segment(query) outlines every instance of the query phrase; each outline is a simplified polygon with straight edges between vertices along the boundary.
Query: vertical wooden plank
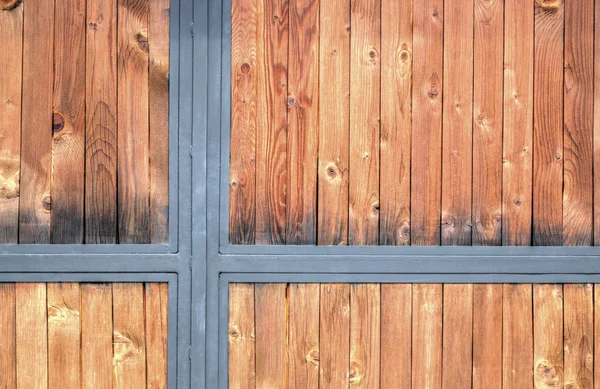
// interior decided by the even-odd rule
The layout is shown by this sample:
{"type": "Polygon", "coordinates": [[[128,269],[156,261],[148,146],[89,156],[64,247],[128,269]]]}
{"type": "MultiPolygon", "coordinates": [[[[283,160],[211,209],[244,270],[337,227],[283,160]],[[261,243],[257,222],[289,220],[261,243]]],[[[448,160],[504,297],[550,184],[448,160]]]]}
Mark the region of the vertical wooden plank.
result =
{"type": "Polygon", "coordinates": [[[318,389],[319,385],[319,311],[320,291],[319,284],[291,284],[289,288],[288,355],[288,380],[290,389],[318,389]]]}
{"type": "MultiPolygon", "coordinates": [[[[594,114],[594,122],[593,137],[594,141],[593,164],[593,172],[600,172],[600,61],[596,60],[600,57],[600,2],[596,1],[594,12],[595,17],[594,32],[594,114]]],[[[594,245],[600,245],[600,201],[594,201],[594,245]]],[[[600,194],[600,174],[594,174],[594,199],[597,199],[600,194]]]]}
{"type": "Polygon", "coordinates": [[[503,298],[502,284],[474,284],[473,290],[473,389],[502,389],[502,346],[503,298]]]}
{"type": "Polygon", "coordinates": [[[116,29],[117,19],[116,0],[87,0],[86,70],[86,168],[85,199],[85,243],[117,243],[116,193],[117,177],[117,34],[116,29]]]}
{"type": "Polygon", "coordinates": [[[412,19],[412,1],[381,0],[381,89],[380,190],[381,211],[380,216],[380,245],[410,245],[410,167],[412,127],[412,46],[413,42],[412,19]]]}
{"type": "Polygon", "coordinates": [[[52,219],[51,228],[52,243],[65,243],[80,244],[84,242],[84,178],[85,164],[84,157],[85,127],[86,55],[85,46],[86,0],[76,0],[66,5],[58,3],[55,11],[54,42],[54,98],[52,162],[52,187],[51,191],[52,207],[52,219]]]}
{"type": "Polygon", "coordinates": [[[16,298],[16,365],[17,387],[25,389],[44,389],[48,388],[47,316],[46,295],[46,283],[17,283],[15,292],[16,298]]]}
{"type": "Polygon", "coordinates": [[[288,177],[286,244],[316,244],[317,194],[317,165],[319,98],[319,0],[295,0],[290,3],[290,32],[289,47],[288,96],[287,179],[288,177]]]}
{"type": "Polygon", "coordinates": [[[0,34],[2,41],[0,48],[0,98],[0,111],[4,117],[0,123],[0,243],[18,243],[19,188],[21,131],[21,106],[23,55],[23,4],[17,0],[13,0],[0,5],[0,34]]]}
{"type": "Polygon", "coordinates": [[[350,284],[330,284],[321,284],[320,299],[319,360],[320,372],[319,389],[349,389],[349,370],[350,362],[349,358],[350,320],[350,284]]]}
{"type": "Polygon", "coordinates": [[[548,1],[536,0],[535,5],[534,101],[534,118],[533,147],[534,158],[533,185],[533,244],[537,246],[560,246],[563,242],[563,136],[563,69],[564,7],[563,0],[548,1]]]}
{"type": "Polygon", "coordinates": [[[442,292],[442,284],[413,284],[412,319],[412,388],[437,389],[442,387],[442,292]]]}
{"type": "Polygon", "coordinates": [[[600,387],[600,284],[594,284],[594,295],[593,299],[594,309],[594,352],[593,356],[594,364],[593,362],[594,386],[596,388],[600,387]]]}
{"type": "Polygon", "coordinates": [[[48,331],[48,389],[77,388],[81,387],[81,361],[80,356],[81,352],[80,306],[81,298],[80,287],[78,283],[49,283],[47,287],[48,331]]]}
{"type": "Polygon", "coordinates": [[[254,244],[256,207],[255,198],[256,184],[255,180],[256,170],[255,162],[256,158],[257,82],[258,73],[257,62],[257,6],[256,1],[232,0],[232,40],[231,59],[232,63],[231,76],[232,83],[231,116],[230,174],[229,205],[229,239],[232,244],[254,244]]]}
{"type": "Polygon", "coordinates": [[[503,290],[503,389],[525,389],[534,387],[532,370],[533,352],[532,293],[532,286],[528,284],[504,284],[503,290]]]}
{"type": "Polygon", "coordinates": [[[15,298],[15,284],[0,284],[0,388],[7,389],[16,389],[17,385],[16,376],[16,336],[15,317],[16,313],[15,298]]]}
{"type": "Polygon", "coordinates": [[[522,245],[527,246],[531,244],[532,222],[532,168],[533,164],[532,151],[533,121],[533,63],[534,41],[534,21],[533,6],[527,2],[516,0],[505,0],[504,60],[503,145],[502,218],[502,245],[522,245]]]}
{"type": "Polygon", "coordinates": [[[146,342],[147,380],[147,387],[150,389],[167,389],[168,337],[168,283],[147,283],[145,286],[145,320],[146,342]]]}
{"type": "Polygon", "coordinates": [[[350,365],[349,378],[350,388],[371,389],[380,388],[380,311],[381,305],[379,284],[352,284],[350,300],[350,365]]]}
{"type": "Polygon", "coordinates": [[[533,289],[534,293],[533,297],[534,313],[534,364],[533,369],[535,385],[536,389],[559,387],[563,387],[563,294],[562,285],[547,285],[534,285],[533,289]]]}
{"type": "Polygon", "coordinates": [[[144,311],[144,297],[143,283],[113,283],[113,389],[137,389],[146,388],[146,353],[144,311]]]}
{"type": "Polygon", "coordinates": [[[593,245],[593,176],[592,172],[593,156],[593,144],[594,46],[594,0],[589,0],[565,2],[564,90],[564,159],[563,228],[563,244],[568,245],[593,245]]]}
{"type": "Polygon", "coordinates": [[[412,284],[381,284],[381,388],[411,389],[411,336],[412,328],[411,324],[412,310],[412,284]]]}
{"type": "Polygon", "coordinates": [[[473,71],[473,0],[466,0],[459,2],[444,5],[444,27],[443,122],[442,163],[442,220],[441,243],[445,245],[471,245],[472,237],[471,228],[473,151],[472,125],[473,71]]]}
{"type": "Polygon", "coordinates": [[[328,22],[320,24],[319,115],[318,189],[318,243],[322,245],[345,245],[348,241],[348,214],[349,210],[348,197],[349,154],[350,66],[350,0],[329,0],[320,2],[320,19],[328,22]]]}
{"type": "Polygon", "coordinates": [[[168,242],[169,210],[169,75],[169,34],[170,12],[170,0],[149,1],[149,34],[148,38],[149,54],[149,120],[150,184],[149,194],[150,198],[149,212],[150,222],[150,243],[164,243],[168,242]]]}
{"type": "Polygon", "coordinates": [[[443,314],[443,354],[442,359],[443,363],[442,388],[471,388],[472,383],[473,337],[473,284],[445,284],[443,288],[444,297],[443,314]]]}
{"type": "Polygon", "coordinates": [[[411,167],[411,193],[416,195],[411,195],[411,243],[415,245],[440,245],[441,188],[442,104],[443,31],[443,0],[424,0],[414,2],[413,68],[413,107],[411,167]]]}
{"type": "Polygon", "coordinates": [[[256,244],[284,244],[286,237],[286,183],[287,163],[286,159],[287,139],[287,111],[288,29],[289,25],[288,0],[258,0],[257,25],[257,61],[258,67],[257,76],[257,107],[256,172],[256,231],[255,240],[256,244]]]}
{"type": "Polygon", "coordinates": [[[108,284],[91,284],[87,283],[81,285],[81,371],[82,389],[111,388],[113,380],[113,327],[112,286],[108,284]]]}
{"type": "Polygon", "coordinates": [[[150,243],[149,212],[149,134],[148,73],[149,69],[148,50],[148,31],[149,3],[144,0],[118,0],[118,52],[117,56],[118,102],[118,192],[118,225],[119,243],[150,243]]]}
{"type": "Polygon", "coordinates": [[[379,152],[380,130],[380,84],[381,80],[380,63],[381,0],[351,0],[351,11],[352,31],[351,35],[350,90],[350,151],[349,210],[349,245],[377,245],[379,241],[379,152]]]}
{"type": "Polygon", "coordinates": [[[245,284],[237,283],[229,285],[229,324],[228,331],[229,335],[228,364],[229,368],[228,375],[229,388],[236,389],[255,389],[255,305],[254,284],[245,284]]]}
{"type": "Polygon", "coordinates": [[[50,216],[52,201],[50,196],[52,167],[52,112],[54,24],[54,0],[41,0],[34,4],[24,3],[24,12],[28,16],[24,18],[23,39],[23,70],[22,93],[22,123],[21,148],[19,239],[19,243],[50,243],[50,216]]]}
{"type": "Polygon", "coordinates": [[[255,305],[256,357],[256,388],[287,389],[287,322],[288,318],[287,305],[287,285],[282,283],[275,284],[255,284],[255,305]]]}
{"type": "Polygon", "coordinates": [[[594,387],[593,377],[594,361],[594,321],[593,298],[593,286],[589,284],[564,284],[564,380],[566,388],[590,389],[594,387]]]}
{"type": "Polygon", "coordinates": [[[504,0],[476,0],[474,6],[473,83],[473,159],[472,216],[473,220],[472,239],[473,245],[501,245],[502,193],[503,113],[502,106],[503,97],[504,25],[504,0]]]}

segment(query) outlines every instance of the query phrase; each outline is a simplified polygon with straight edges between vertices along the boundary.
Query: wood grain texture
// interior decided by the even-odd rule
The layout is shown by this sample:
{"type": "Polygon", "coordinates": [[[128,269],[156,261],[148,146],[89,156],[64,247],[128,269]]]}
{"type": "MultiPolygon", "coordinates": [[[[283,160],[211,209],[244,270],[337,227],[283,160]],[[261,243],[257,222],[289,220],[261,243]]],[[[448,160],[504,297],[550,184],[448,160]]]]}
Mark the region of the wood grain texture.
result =
{"type": "Polygon", "coordinates": [[[594,355],[594,323],[593,286],[589,284],[564,284],[564,382],[566,388],[590,389],[594,387],[593,376],[594,364],[593,359],[594,355]]]}
{"type": "Polygon", "coordinates": [[[286,244],[316,244],[317,198],[317,159],[318,155],[319,75],[319,0],[291,0],[289,8],[290,29],[289,42],[288,92],[287,179],[286,207],[287,211],[286,244]]]}
{"type": "Polygon", "coordinates": [[[383,245],[406,245],[410,243],[411,143],[412,139],[412,49],[413,35],[412,16],[413,1],[382,0],[381,5],[381,97],[380,172],[380,229],[379,243],[383,245]]]}
{"type": "Polygon", "coordinates": [[[600,384],[600,284],[594,284],[594,295],[593,299],[594,309],[594,345],[593,364],[594,368],[593,372],[594,376],[594,387],[598,387],[600,384]]]}
{"type": "Polygon", "coordinates": [[[545,0],[535,0],[535,9],[534,102],[533,161],[533,244],[540,246],[560,246],[563,242],[563,123],[563,100],[560,96],[563,86],[564,0],[543,1],[545,0]]]}
{"type": "Polygon", "coordinates": [[[534,380],[536,389],[540,389],[558,387],[562,387],[564,382],[563,377],[563,294],[562,285],[534,285],[533,290],[533,295],[534,351],[533,368],[534,380]]]}
{"type": "Polygon", "coordinates": [[[350,305],[350,365],[349,378],[350,388],[371,389],[376,389],[380,387],[380,378],[381,344],[380,333],[381,329],[380,314],[380,284],[352,284],[351,288],[350,305]]]}
{"type": "Polygon", "coordinates": [[[472,199],[472,245],[501,245],[502,205],[502,163],[503,141],[503,99],[504,65],[504,0],[474,0],[473,69],[473,170],[472,199]]]}
{"type": "Polygon", "coordinates": [[[148,36],[149,58],[149,152],[150,184],[149,193],[150,243],[167,243],[169,233],[169,104],[169,45],[170,0],[159,0],[157,1],[149,1],[149,32],[148,36]]]}
{"type": "Polygon", "coordinates": [[[16,326],[15,284],[5,283],[0,284],[0,388],[7,389],[17,389],[16,370],[16,326]]]}
{"type": "MultiPolygon", "coordinates": [[[[596,1],[594,11],[595,20],[594,29],[594,113],[593,138],[594,142],[593,161],[593,168],[594,172],[600,172],[600,61],[596,60],[600,57],[600,23],[596,22],[600,20],[600,2],[596,1]]],[[[594,245],[600,245],[600,201],[594,201],[594,245]]],[[[594,199],[598,199],[596,193],[600,193],[600,175],[595,173],[593,182],[594,188],[594,199]]]]}
{"type": "Polygon", "coordinates": [[[48,283],[47,288],[48,350],[48,389],[81,388],[81,337],[80,314],[81,293],[79,283],[48,283]]]}
{"type": "Polygon", "coordinates": [[[36,283],[17,283],[15,292],[16,298],[15,302],[16,310],[16,366],[17,388],[48,389],[48,344],[46,292],[46,284],[36,283]]]}
{"type": "Polygon", "coordinates": [[[20,166],[22,94],[23,42],[23,6],[21,2],[17,7],[9,11],[5,10],[0,12],[0,35],[2,39],[2,45],[0,45],[0,70],[0,112],[2,116],[0,123],[0,243],[18,243],[18,232],[20,166]]]}
{"type": "Polygon", "coordinates": [[[594,0],[584,0],[576,2],[570,1],[565,2],[564,90],[564,166],[563,177],[564,181],[563,194],[563,245],[592,245],[593,239],[593,173],[593,103],[594,85],[593,81],[594,67],[594,0]]]}
{"type": "Polygon", "coordinates": [[[255,305],[254,284],[242,284],[238,283],[229,285],[229,297],[228,358],[228,378],[229,388],[236,389],[255,389],[255,305]]]}
{"type": "Polygon", "coordinates": [[[443,312],[443,354],[442,359],[443,363],[442,388],[471,388],[472,381],[473,341],[473,284],[446,284],[443,288],[443,297],[444,301],[443,312]]]}
{"type": "Polygon", "coordinates": [[[253,244],[255,237],[256,205],[256,176],[257,94],[258,71],[257,64],[257,1],[235,0],[232,3],[232,18],[231,81],[232,85],[231,104],[231,125],[229,207],[229,239],[232,244],[253,244]]]}
{"type": "Polygon", "coordinates": [[[288,317],[288,385],[289,389],[319,389],[319,314],[320,288],[319,284],[290,284],[288,296],[289,300],[288,317]]]}
{"type": "Polygon", "coordinates": [[[444,28],[443,113],[442,172],[442,196],[441,245],[470,245],[472,240],[472,226],[471,213],[472,209],[473,129],[472,111],[473,85],[473,0],[465,0],[444,5],[444,28]]]}
{"type": "Polygon", "coordinates": [[[411,193],[419,193],[419,196],[411,196],[411,243],[415,245],[440,245],[441,185],[442,107],[443,34],[444,9],[442,0],[425,0],[414,3],[413,74],[413,123],[411,166],[411,193]]]}
{"type": "Polygon", "coordinates": [[[55,5],[54,36],[54,86],[53,109],[52,181],[51,196],[52,201],[51,216],[51,231],[52,243],[62,243],[80,244],[84,243],[84,232],[85,132],[86,61],[85,37],[86,21],[86,0],[74,0],[67,6],[55,5]]]}
{"type": "Polygon", "coordinates": [[[320,389],[349,389],[350,347],[350,284],[320,284],[320,291],[319,366],[320,371],[319,384],[320,389]]]}
{"type": "Polygon", "coordinates": [[[411,361],[412,323],[410,319],[412,315],[412,284],[381,284],[381,388],[411,389],[411,361]]]}
{"type": "Polygon", "coordinates": [[[344,245],[348,243],[348,230],[349,146],[350,78],[350,0],[329,0],[320,2],[320,18],[329,22],[320,24],[319,77],[319,117],[318,186],[318,243],[322,245],[344,245]]]}
{"type": "Polygon", "coordinates": [[[147,386],[150,389],[167,389],[168,353],[168,283],[145,283],[145,322],[146,344],[147,386]]]}
{"type": "Polygon", "coordinates": [[[526,284],[504,284],[503,290],[503,389],[515,389],[534,388],[534,380],[531,365],[533,360],[533,322],[532,317],[533,311],[532,300],[533,302],[532,285],[526,284]]]}
{"type": "Polygon", "coordinates": [[[24,12],[28,14],[23,23],[22,107],[27,107],[27,112],[22,114],[21,131],[21,156],[19,218],[19,243],[50,243],[51,235],[50,214],[52,206],[51,191],[52,169],[52,110],[53,88],[54,0],[41,0],[33,4],[23,4],[24,12]]]}
{"type": "Polygon", "coordinates": [[[442,387],[442,326],[443,292],[442,285],[436,284],[413,284],[412,319],[412,388],[437,389],[442,387]]]}
{"type": "Polygon", "coordinates": [[[533,135],[533,95],[534,11],[528,3],[517,0],[505,0],[504,45],[504,89],[503,112],[503,163],[502,200],[502,245],[512,245],[527,246],[531,244],[532,226],[532,219],[533,135]]]}
{"type": "Polygon", "coordinates": [[[266,0],[258,2],[257,22],[257,62],[258,66],[257,89],[256,189],[256,228],[255,243],[260,244],[285,244],[286,228],[287,165],[286,154],[287,146],[288,44],[289,19],[288,10],[288,0],[266,0]]]}
{"type": "Polygon", "coordinates": [[[502,389],[502,382],[503,364],[502,360],[503,316],[503,287],[499,284],[475,284],[473,288],[473,374],[472,389],[502,389]]]}
{"type": "Polygon", "coordinates": [[[118,95],[118,113],[117,117],[118,129],[118,188],[117,195],[118,239],[119,243],[150,243],[149,210],[149,117],[148,87],[149,58],[148,32],[149,3],[143,0],[117,0],[118,24],[117,30],[118,40],[117,63],[118,95]]]}

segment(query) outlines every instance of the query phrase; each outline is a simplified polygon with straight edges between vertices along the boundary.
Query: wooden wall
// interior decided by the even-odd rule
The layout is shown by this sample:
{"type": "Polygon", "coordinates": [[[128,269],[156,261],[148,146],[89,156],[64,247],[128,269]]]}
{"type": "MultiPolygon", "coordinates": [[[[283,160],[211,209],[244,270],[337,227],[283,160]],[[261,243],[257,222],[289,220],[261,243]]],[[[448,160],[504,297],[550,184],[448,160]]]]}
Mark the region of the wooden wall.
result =
{"type": "Polygon", "coordinates": [[[229,221],[232,244],[415,245],[589,245],[600,243],[600,201],[593,201],[600,184],[593,170],[600,169],[600,62],[593,57],[600,54],[600,1],[595,0],[276,0],[232,0],[232,108],[229,221]]]}
{"type": "Polygon", "coordinates": [[[71,0],[67,2],[48,0],[0,0],[0,243],[165,243],[168,235],[168,85],[169,60],[169,0],[71,0]]]}
{"type": "Polygon", "coordinates": [[[600,285],[462,284],[231,284],[229,292],[229,388],[360,389],[459,389],[592,388],[600,385],[600,285]]]}
{"type": "Polygon", "coordinates": [[[38,283],[18,283],[14,284],[0,284],[0,388],[7,389],[98,389],[102,388],[153,389],[167,389],[167,365],[168,285],[155,283],[143,284],[38,283]]]}

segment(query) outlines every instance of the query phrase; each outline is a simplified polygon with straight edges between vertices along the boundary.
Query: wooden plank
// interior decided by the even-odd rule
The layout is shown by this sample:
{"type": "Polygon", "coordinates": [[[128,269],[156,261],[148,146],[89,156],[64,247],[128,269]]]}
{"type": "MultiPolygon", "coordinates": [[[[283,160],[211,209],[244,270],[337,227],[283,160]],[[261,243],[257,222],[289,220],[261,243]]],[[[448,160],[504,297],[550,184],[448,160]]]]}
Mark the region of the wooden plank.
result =
{"type": "Polygon", "coordinates": [[[473,131],[473,112],[472,108],[473,90],[473,0],[466,0],[459,2],[454,2],[444,7],[444,28],[443,113],[442,170],[442,217],[441,244],[446,245],[471,245],[472,226],[471,213],[472,209],[473,131]]]}
{"type": "Polygon", "coordinates": [[[144,296],[143,283],[113,283],[113,389],[129,389],[146,388],[146,351],[144,313],[144,296]]]}
{"type": "Polygon", "coordinates": [[[534,161],[533,180],[533,244],[537,246],[556,246],[563,244],[563,198],[562,194],[563,180],[563,69],[564,7],[563,0],[550,1],[536,0],[535,5],[534,101],[533,157],[534,161]]]}
{"type": "Polygon", "coordinates": [[[149,33],[148,37],[149,55],[149,124],[150,180],[149,197],[150,239],[150,243],[164,243],[168,242],[169,210],[169,34],[170,12],[170,0],[160,0],[156,1],[149,1],[149,33]]]}
{"type": "Polygon", "coordinates": [[[291,284],[289,288],[288,299],[289,297],[288,340],[288,388],[293,389],[319,389],[319,311],[320,291],[319,284],[308,284],[291,284]]]}
{"type": "Polygon", "coordinates": [[[229,324],[228,331],[229,335],[228,362],[228,379],[229,387],[233,389],[255,389],[255,334],[254,330],[255,326],[255,305],[254,284],[246,284],[236,283],[229,285],[229,324]]]}
{"type": "Polygon", "coordinates": [[[0,112],[2,112],[2,121],[0,121],[0,243],[18,243],[19,188],[21,131],[21,107],[23,56],[23,6],[21,2],[14,0],[0,6],[0,34],[2,41],[0,48],[0,98],[0,112]]]}
{"type": "Polygon", "coordinates": [[[566,388],[590,389],[594,387],[593,376],[594,363],[593,358],[594,338],[593,287],[590,283],[585,285],[577,284],[564,284],[564,380],[566,388]]]}
{"type": "Polygon", "coordinates": [[[257,0],[250,1],[242,0],[232,0],[232,22],[231,77],[232,83],[231,120],[230,171],[229,202],[229,239],[232,244],[254,244],[256,207],[255,198],[256,184],[255,180],[256,170],[255,162],[256,158],[257,82],[258,73],[257,62],[257,0]]]}
{"type": "Polygon", "coordinates": [[[472,245],[501,245],[502,201],[503,112],[502,107],[503,102],[504,42],[504,0],[476,0],[474,5],[473,82],[473,166],[472,205],[472,245]]]}
{"type": "Polygon", "coordinates": [[[76,283],[49,283],[47,287],[48,343],[48,388],[52,389],[71,388],[81,388],[81,370],[80,361],[81,347],[80,306],[81,298],[80,285],[76,283]]]}
{"type": "Polygon", "coordinates": [[[85,210],[85,243],[117,243],[116,195],[117,175],[117,44],[116,28],[117,20],[116,0],[87,0],[86,70],[86,157],[85,210]]]}
{"type": "Polygon", "coordinates": [[[147,378],[147,387],[150,389],[167,389],[168,351],[168,283],[147,283],[145,286],[145,310],[146,352],[147,378]]]}
{"type": "Polygon", "coordinates": [[[594,376],[594,387],[600,387],[600,284],[594,284],[594,296],[593,300],[594,308],[594,352],[593,356],[594,376]]]}
{"type": "Polygon", "coordinates": [[[256,388],[282,389],[287,388],[287,295],[287,285],[282,283],[275,284],[255,284],[255,318],[256,346],[255,350],[256,388]]]}
{"type": "Polygon", "coordinates": [[[318,189],[318,243],[322,245],[345,245],[348,241],[348,189],[349,144],[350,76],[350,0],[329,0],[320,2],[320,18],[328,23],[320,23],[319,114],[318,189]]]}
{"type": "Polygon", "coordinates": [[[502,245],[522,245],[527,246],[531,244],[532,214],[532,171],[533,161],[532,152],[533,122],[533,61],[534,39],[534,20],[533,7],[526,2],[518,0],[505,0],[504,60],[503,145],[502,218],[502,245]]]}
{"type": "Polygon", "coordinates": [[[17,385],[16,376],[16,334],[15,317],[16,313],[15,298],[15,284],[6,283],[0,285],[0,388],[7,389],[16,389],[17,385]]]}
{"type": "Polygon", "coordinates": [[[501,284],[474,284],[473,290],[473,389],[502,389],[502,332],[503,306],[502,301],[503,293],[501,284]]]}
{"type": "Polygon", "coordinates": [[[291,0],[289,15],[290,19],[288,85],[288,93],[287,180],[287,208],[286,244],[316,244],[317,196],[317,178],[319,94],[319,0],[291,0]]]}
{"type": "Polygon", "coordinates": [[[531,284],[504,284],[503,289],[503,384],[503,389],[517,389],[534,388],[532,369],[533,354],[532,289],[531,284]]]}
{"type": "Polygon", "coordinates": [[[348,389],[349,385],[350,347],[349,341],[350,337],[350,284],[331,284],[320,284],[320,299],[319,362],[320,370],[319,389],[348,389]]]}
{"type": "Polygon", "coordinates": [[[23,6],[25,14],[23,32],[23,54],[22,113],[21,142],[23,146],[21,150],[19,238],[19,243],[50,243],[50,214],[52,206],[51,194],[52,156],[52,104],[53,92],[54,0],[39,0],[30,11],[26,2],[23,6]]]}
{"type": "Polygon", "coordinates": [[[443,289],[443,297],[445,302],[443,306],[443,360],[442,388],[471,388],[472,380],[473,340],[473,284],[444,284],[443,289]]]}
{"type": "Polygon", "coordinates": [[[413,284],[412,319],[412,388],[437,389],[442,387],[442,301],[443,297],[442,284],[413,284]]]}
{"type": "Polygon", "coordinates": [[[424,0],[414,2],[413,78],[413,125],[411,168],[411,193],[418,193],[418,196],[411,196],[411,243],[415,245],[440,245],[441,183],[442,111],[443,26],[443,0],[424,0]]]}
{"type": "Polygon", "coordinates": [[[117,68],[118,90],[118,179],[117,206],[119,243],[150,243],[149,214],[149,131],[148,74],[149,68],[148,49],[148,32],[149,2],[142,0],[118,0],[118,25],[117,29],[118,41],[117,68]]]}
{"type": "Polygon", "coordinates": [[[85,40],[86,18],[86,0],[75,0],[67,6],[59,3],[55,10],[54,31],[54,98],[52,162],[52,183],[51,196],[52,202],[51,229],[52,243],[66,244],[64,243],[80,244],[84,243],[84,222],[85,126],[86,58],[85,40]]]}
{"type": "Polygon", "coordinates": [[[380,335],[380,284],[352,284],[350,300],[350,365],[349,378],[350,388],[371,389],[380,388],[380,348],[381,344],[380,335]]]}
{"type": "Polygon", "coordinates": [[[108,284],[91,284],[87,283],[81,285],[81,369],[82,389],[91,389],[103,387],[112,387],[113,377],[112,371],[113,355],[113,322],[112,299],[112,286],[108,284]]]}
{"type": "Polygon", "coordinates": [[[563,297],[562,285],[534,285],[533,289],[534,323],[534,347],[533,370],[536,389],[562,387],[563,383],[563,297]]]}
{"type": "Polygon", "coordinates": [[[380,245],[410,245],[410,182],[412,119],[412,44],[413,40],[412,21],[412,1],[381,0],[381,90],[380,179],[380,200],[381,204],[380,221],[380,245]]]}
{"type": "MultiPolygon", "coordinates": [[[[595,39],[594,54],[595,61],[594,62],[594,124],[593,135],[594,143],[593,166],[594,172],[600,171],[600,61],[595,59],[600,58],[600,23],[596,22],[600,20],[600,2],[596,1],[594,12],[595,17],[594,32],[595,39]]],[[[600,201],[594,201],[594,245],[600,245],[600,201]]],[[[594,199],[600,192],[600,174],[594,174],[594,199]]]]}
{"type": "Polygon", "coordinates": [[[44,389],[48,388],[48,357],[47,328],[46,283],[17,283],[15,292],[16,298],[15,302],[16,310],[16,372],[18,388],[44,389]]]}
{"type": "Polygon", "coordinates": [[[381,284],[381,388],[411,389],[411,336],[412,328],[411,324],[412,310],[412,284],[381,284]]]}
{"type": "Polygon", "coordinates": [[[258,67],[257,92],[256,187],[256,231],[255,240],[256,244],[284,244],[286,237],[286,183],[287,163],[286,159],[287,139],[287,105],[288,31],[289,23],[288,0],[267,0],[258,2],[257,17],[257,61],[258,67]]]}
{"type": "Polygon", "coordinates": [[[349,207],[349,245],[377,245],[379,241],[379,150],[380,128],[380,89],[381,77],[380,70],[381,0],[351,0],[351,9],[352,31],[351,35],[350,112],[349,207]]]}
{"type": "Polygon", "coordinates": [[[565,2],[565,38],[564,56],[564,154],[563,231],[563,244],[568,245],[593,245],[593,176],[592,172],[593,156],[593,145],[594,47],[594,0],[589,0],[565,2]]]}

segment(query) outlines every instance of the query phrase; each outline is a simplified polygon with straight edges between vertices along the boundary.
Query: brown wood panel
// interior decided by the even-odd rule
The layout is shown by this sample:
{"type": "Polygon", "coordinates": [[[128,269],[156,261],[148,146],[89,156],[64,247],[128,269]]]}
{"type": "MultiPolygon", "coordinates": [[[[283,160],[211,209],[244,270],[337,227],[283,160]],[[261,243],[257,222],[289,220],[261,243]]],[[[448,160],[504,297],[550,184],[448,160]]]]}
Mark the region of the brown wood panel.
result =
{"type": "Polygon", "coordinates": [[[147,387],[153,389],[167,389],[168,353],[168,284],[164,283],[147,283],[145,286],[145,321],[146,343],[147,387]]]}
{"type": "Polygon", "coordinates": [[[472,385],[473,389],[502,389],[502,380],[503,364],[502,359],[503,345],[503,294],[502,285],[498,284],[490,285],[478,284],[473,286],[473,381],[472,385]]]}
{"type": "Polygon", "coordinates": [[[536,389],[562,387],[564,382],[563,373],[563,285],[534,285],[533,292],[534,356],[533,360],[534,364],[533,368],[534,380],[536,389]]]}
{"type": "Polygon", "coordinates": [[[517,389],[534,388],[534,380],[531,365],[534,360],[533,319],[533,301],[532,286],[527,284],[517,285],[503,285],[503,389],[517,389]]]}
{"type": "Polygon", "coordinates": [[[349,389],[350,349],[350,284],[321,284],[320,289],[320,318],[319,341],[319,368],[320,372],[319,383],[319,389],[349,389]]]}
{"type": "MultiPolygon", "coordinates": [[[[593,168],[594,172],[600,172],[600,61],[596,60],[600,57],[600,23],[596,22],[600,20],[600,2],[596,1],[594,11],[595,20],[594,29],[594,80],[594,104],[593,145],[594,149],[593,154],[593,168]]],[[[594,245],[600,245],[600,202],[594,201],[594,214],[593,218],[594,222],[594,245]]],[[[593,188],[594,192],[594,200],[598,198],[596,193],[600,193],[600,174],[594,174],[593,188]]]]}
{"type": "Polygon", "coordinates": [[[442,387],[442,338],[443,292],[442,285],[426,284],[413,284],[412,317],[412,388],[437,389],[442,387]]]}
{"type": "Polygon", "coordinates": [[[411,361],[412,323],[410,319],[412,315],[412,284],[381,284],[381,388],[411,389],[411,361]]]}
{"type": "Polygon", "coordinates": [[[229,289],[228,361],[229,370],[228,373],[228,382],[230,388],[241,389],[255,389],[255,303],[254,284],[230,284],[229,289]]]}
{"type": "Polygon", "coordinates": [[[319,389],[319,316],[320,288],[319,284],[290,284],[288,295],[288,353],[288,389],[319,389]]]}
{"type": "Polygon", "coordinates": [[[593,287],[590,283],[585,285],[577,284],[565,284],[564,289],[564,380],[566,388],[590,389],[594,387],[593,378],[594,321],[593,298],[593,287]]]}
{"type": "Polygon", "coordinates": [[[0,388],[7,389],[16,389],[17,385],[16,376],[16,337],[15,284],[0,284],[0,388]]]}
{"type": "Polygon", "coordinates": [[[443,354],[442,359],[443,363],[442,388],[471,388],[472,378],[473,342],[473,284],[448,284],[443,286],[443,298],[444,302],[443,309],[443,354]]]}
{"type": "Polygon", "coordinates": [[[413,35],[412,16],[413,1],[382,0],[381,5],[381,87],[380,170],[380,245],[410,245],[411,142],[412,132],[412,47],[413,35]]]}
{"type": "Polygon", "coordinates": [[[380,376],[381,344],[380,333],[381,329],[380,300],[380,284],[352,284],[351,288],[350,303],[350,365],[349,378],[350,388],[365,389],[376,389],[380,387],[380,376]]]}

